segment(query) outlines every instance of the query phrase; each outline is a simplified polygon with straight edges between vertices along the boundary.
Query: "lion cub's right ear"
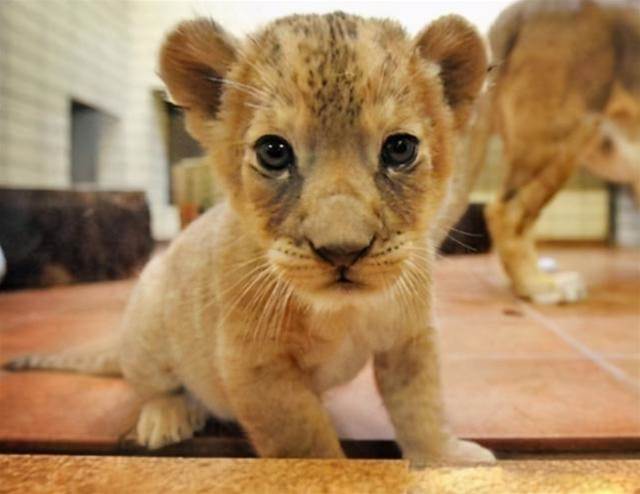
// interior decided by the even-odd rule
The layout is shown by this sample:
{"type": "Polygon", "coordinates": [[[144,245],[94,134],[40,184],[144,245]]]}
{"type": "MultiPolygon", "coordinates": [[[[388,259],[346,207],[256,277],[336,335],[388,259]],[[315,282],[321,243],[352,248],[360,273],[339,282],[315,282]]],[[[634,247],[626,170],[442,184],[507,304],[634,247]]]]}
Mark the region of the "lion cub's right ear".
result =
{"type": "Polygon", "coordinates": [[[219,107],[222,90],[222,80],[237,57],[237,41],[211,19],[201,18],[180,23],[167,37],[160,51],[159,74],[167,86],[174,101],[186,110],[186,121],[189,132],[204,145],[206,145],[206,123],[214,118],[219,107]]]}

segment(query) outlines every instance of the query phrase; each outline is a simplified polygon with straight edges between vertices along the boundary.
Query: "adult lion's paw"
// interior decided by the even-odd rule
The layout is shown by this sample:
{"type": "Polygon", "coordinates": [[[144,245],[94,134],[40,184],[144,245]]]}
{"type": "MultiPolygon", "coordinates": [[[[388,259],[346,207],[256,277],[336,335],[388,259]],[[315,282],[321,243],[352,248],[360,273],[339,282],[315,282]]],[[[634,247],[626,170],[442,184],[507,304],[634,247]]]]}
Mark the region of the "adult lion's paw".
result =
{"type": "Polygon", "coordinates": [[[587,294],[586,285],[580,273],[576,272],[565,271],[554,273],[541,273],[533,279],[528,279],[523,282],[516,285],[516,291],[519,296],[530,300],[534,303],[544,305],[571,303],[575,303],[585,298],[587,294]]]}

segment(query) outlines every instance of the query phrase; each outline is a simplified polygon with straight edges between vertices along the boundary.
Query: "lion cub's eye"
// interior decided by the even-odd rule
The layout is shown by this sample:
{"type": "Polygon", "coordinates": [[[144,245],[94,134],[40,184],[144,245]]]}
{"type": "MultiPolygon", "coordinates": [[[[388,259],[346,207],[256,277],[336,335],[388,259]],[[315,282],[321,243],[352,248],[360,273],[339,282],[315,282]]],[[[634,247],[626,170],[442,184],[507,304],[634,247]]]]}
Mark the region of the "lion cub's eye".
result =
{"type": "Polygon", "coordinates": [[[409,167],[415,160],[417,156],[417,150],[419,142],[417,138],[409,134],[395,134],[388,137],[383,144],[380,156],[382,165],[393,170],[398,170],[409,167]]]}
{"type": "Polygon", "coordinates": [[[285,170],[293,166],[295,161],[293,150],[288,142],[284,139],[275,135],[266,135],[259,138],[254,145],[254,149],[256,153],[257,159],[261,167],[268,171],[276,172],[285,170]]]}

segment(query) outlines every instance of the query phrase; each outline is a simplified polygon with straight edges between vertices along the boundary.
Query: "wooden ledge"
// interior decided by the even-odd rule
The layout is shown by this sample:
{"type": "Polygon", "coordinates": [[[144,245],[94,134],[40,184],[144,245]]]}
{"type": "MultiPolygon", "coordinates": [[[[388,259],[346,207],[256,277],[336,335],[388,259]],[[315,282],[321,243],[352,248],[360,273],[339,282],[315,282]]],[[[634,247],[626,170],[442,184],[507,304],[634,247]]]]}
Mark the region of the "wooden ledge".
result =
{"type": "Polygon", "coordinates": [[[399,460],[291,460],[265,459],[207,459],[185,458],[0,455],[0,491],[39,493],[78,492],[105,493],[122,492],[133,493],[162,492],[168,494],[198,492],[237,493],[286,493],[309,492],[354,493],[443,493],[488,492],[494,494],[518,492],[537,493],[559,492],[568,493],[608,492],[634,494],[640,489],[640,459],[622,460],[553,460],[501,461],[497,465],[469,467],[435,466],[420,470],[411,470],[407,462],[399,460]]]}

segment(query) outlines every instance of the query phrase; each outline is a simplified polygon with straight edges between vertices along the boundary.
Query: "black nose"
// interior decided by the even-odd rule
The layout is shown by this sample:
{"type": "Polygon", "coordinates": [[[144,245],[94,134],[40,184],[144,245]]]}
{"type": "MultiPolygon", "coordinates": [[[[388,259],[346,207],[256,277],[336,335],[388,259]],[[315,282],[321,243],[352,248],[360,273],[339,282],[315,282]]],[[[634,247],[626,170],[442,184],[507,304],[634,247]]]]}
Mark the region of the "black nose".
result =
{"type": "Polygon", "coordinates": [[[310,244],[315,253],[321,258],[336,267],[348,267],[352,265],[369,251],[373,243],[373,239],[366,245],[360,244],[333,244],[316,247],[311,241],[310,244]]]}

